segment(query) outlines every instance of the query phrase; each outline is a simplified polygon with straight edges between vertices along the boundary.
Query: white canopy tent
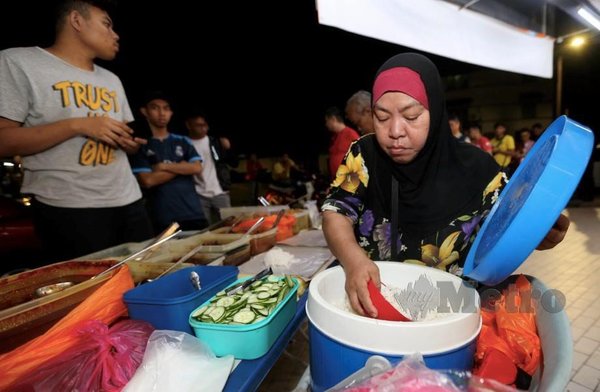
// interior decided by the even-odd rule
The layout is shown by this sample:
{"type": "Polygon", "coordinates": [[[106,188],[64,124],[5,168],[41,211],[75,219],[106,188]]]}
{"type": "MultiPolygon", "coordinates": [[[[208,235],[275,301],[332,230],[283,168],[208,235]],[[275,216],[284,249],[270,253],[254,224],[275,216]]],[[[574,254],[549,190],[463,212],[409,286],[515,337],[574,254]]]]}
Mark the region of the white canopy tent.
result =
{"type": "Polygon", "coordinates": [[[554,39],[531,31],[522,30],[495,19],[444,1],[434,0],[317,0],[318,17],[321,24],[339,28],[351,32],[461,61],[497,69],[546,78],[553,78],[553,57],[554,39]]]}

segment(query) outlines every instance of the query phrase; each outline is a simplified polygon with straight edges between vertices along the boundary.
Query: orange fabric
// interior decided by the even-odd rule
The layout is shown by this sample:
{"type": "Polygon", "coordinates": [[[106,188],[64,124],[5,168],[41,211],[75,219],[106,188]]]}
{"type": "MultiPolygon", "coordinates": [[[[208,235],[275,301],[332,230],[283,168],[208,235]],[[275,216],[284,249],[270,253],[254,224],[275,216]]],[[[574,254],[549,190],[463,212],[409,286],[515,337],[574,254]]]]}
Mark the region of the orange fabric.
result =
{"type": "Polygon", "coordinates": [[[45,333],[8,353],[0,355],[0,365],[3,375],[0,379],[0,390],[5,390],[12,384],[28,374],[47,361],[79,343],[79,336],[71,332],[82,321],[89,320],[98,320],[109,325],[118,318],[127,315],[127,309],[122,300],[123,294],[135,286],[128,268],[125,264],[117,273],[45,333]]]}
{"type": "MultiPolygon", "coordinates": [[[[535,319],[535,307],[531,300],[531,285],[522,274],[514,284],[504,291],[502,296],[495,305],[495,312],[482,311],[483,323],[482,329],[477,342],[477,349],[475,357],[476,367],[480,365],[487,352],[493,349],[500,351],[512,360],[514,364],[521,368],[530,375],[534,374],[541,361],[541,343],[537,331],[535,319]]],[[[477,368],[474,373],[477,374],[477,368]]]]}

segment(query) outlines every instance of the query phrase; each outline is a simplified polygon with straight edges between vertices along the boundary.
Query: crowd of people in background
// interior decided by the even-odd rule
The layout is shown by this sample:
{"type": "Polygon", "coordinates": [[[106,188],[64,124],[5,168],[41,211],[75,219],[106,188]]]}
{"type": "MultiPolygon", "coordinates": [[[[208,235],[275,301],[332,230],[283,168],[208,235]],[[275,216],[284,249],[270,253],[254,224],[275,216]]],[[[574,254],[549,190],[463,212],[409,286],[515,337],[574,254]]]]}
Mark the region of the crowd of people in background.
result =
{"type": "Polygon", "coordinates": [[[470,143],[493,156],[496,162],[508,176],[514,173],[517,168],[531,149],[536,141],[541,135],[544,129],[541,123],[537,122],[530,128],[522,128],[515,132],[513,137],[504,123],[500,122],[495,123],[493,127],[493,132],[483,134],[481,126],[478,122],[471,122],[465,135],[463,132],[462,123],[458,115],[454,114],[450,114],[448,120],[449,125],[452,135],[458,140],[465,143],[470,143]]]}
{"type": "MultiPolygon", "coordinates": [[[[129,126],[137,112],[131,108],[121,82],[116,75],[94,63],[95,59],[111,60],[117,55],[119,38],[113,29],[112,20],[101,2],[82,2],[65,2],[56,22],[57,37],[54,44],[46,49],[37,47],[8,49],[0,52],[0,70],[2,89],[0,96],[0,156],[23,156],[22,162],[25,173],[22,192],[32,194],[37,232],[54,257],[63,259],[88,253],[120,243],[145,240],[175,221],[188,230],[204,228],[219,219],[219,208],[230,207],[231,169],[239,165],[230,139],[210,134],[206,113],[197,108],[181,114],[185,120],[185,129],[170,129],[173,109],[171,98],[161,91],[150,92],[138,110],[149,133],[144,138],[129,126]]],[[[371,93],[362,89],[349,97],[343,111],[336,107],[327,108],[324,117],[325,128],[332,134],[328,149],[328,173],[323,174],[331,184],[345,167],[341,164],[354,142],[375,131],[371,93]]],[[[464,131],[459,116],[450,114],[448,121],[451,134],[461,142],[470,143],[491,155],[506,174],[511,175],[543,132],[544,126],[539,123],[512,133],[503,122],[495,124],[492,132],[484,133],[479,123],[471,123],[464,131]]],[[[241,178],[253,185],[250,197],[256,201],[259,181],[282,188],[293,188],[311,175],[284,150],[270,168],[260,163],[256,152],[246,153],[246,172],[241,178]]]]}

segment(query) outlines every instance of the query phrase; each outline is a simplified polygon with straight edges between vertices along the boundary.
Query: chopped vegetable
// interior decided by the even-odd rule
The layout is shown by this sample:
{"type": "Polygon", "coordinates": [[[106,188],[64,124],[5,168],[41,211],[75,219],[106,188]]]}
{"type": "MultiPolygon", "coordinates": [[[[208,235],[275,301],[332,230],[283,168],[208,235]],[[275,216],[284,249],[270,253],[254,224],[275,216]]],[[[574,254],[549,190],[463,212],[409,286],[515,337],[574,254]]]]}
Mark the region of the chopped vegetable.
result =
{"type": "Polygon", "coordinates": [[[209,304],[202,307],[192,313],[192,317],[200,322],[207,323],[238,325],[243,325],[255,323],[265,320],[269,315],[274,313],[287,296],[291,289],[295,287],[296,282],[289,276],[280,277],[271,275],[255,282],[242,291],[230,296],[225,296],[225,291],[221,291],[214,296],[209,302],[209,304]]]}

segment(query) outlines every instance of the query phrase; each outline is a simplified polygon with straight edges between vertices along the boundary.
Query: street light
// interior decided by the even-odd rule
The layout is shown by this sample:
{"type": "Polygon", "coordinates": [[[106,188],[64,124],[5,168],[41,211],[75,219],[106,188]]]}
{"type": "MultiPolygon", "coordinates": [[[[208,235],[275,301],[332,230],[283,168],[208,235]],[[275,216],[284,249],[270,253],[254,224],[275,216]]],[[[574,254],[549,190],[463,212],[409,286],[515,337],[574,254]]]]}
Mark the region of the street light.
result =
{"type": "Polygon", "coordinates": [[[565,49],[565,40],[570,37],[574,37],[568,41],[568,46],[571,48],[578,49],[582,47],[586,42],[584,37],[579,35],[586,32],[590,29],[585,29],[580,31],[557,38],[556,42],[557,46],[556,71],[556,84],[555,107],[555,117],[562,115],[563,76],[563,53],[565,49]]]}

